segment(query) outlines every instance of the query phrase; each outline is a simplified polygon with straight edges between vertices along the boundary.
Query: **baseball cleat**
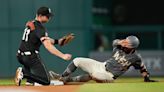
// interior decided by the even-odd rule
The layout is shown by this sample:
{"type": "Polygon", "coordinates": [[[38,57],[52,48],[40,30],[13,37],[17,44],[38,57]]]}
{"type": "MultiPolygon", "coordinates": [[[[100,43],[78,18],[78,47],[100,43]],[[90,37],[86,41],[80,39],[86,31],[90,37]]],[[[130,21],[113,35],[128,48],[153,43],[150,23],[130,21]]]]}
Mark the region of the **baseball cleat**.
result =
{"type": "Polygon", "coordinates": [[[18,67],[16,71],[15,79],[15,83],[18,87],[19,85],[20,87],[21,81],[23,78],[23,76],[22,67],[18,67]]]}
{"type": "Polygon", "coordinates": [[[52,79],[60,79],[62,77],[60,75],[52,71],[49,71],[50,77],[52,79]]]}
{"type": "Polygon", "coordinates": [[[67,81],[68,79],[69,81],[69,77],[63,77],[59,74],[56,73],[52,71],[49,71],[50,77],[52,80],[56,80],[61,81],[65,84],[67,81]]]}
{"type": "Polygon", "coordinates": [[[34,86],[34,83],[26,82],[25,85],[28,86],[34,86]]]}

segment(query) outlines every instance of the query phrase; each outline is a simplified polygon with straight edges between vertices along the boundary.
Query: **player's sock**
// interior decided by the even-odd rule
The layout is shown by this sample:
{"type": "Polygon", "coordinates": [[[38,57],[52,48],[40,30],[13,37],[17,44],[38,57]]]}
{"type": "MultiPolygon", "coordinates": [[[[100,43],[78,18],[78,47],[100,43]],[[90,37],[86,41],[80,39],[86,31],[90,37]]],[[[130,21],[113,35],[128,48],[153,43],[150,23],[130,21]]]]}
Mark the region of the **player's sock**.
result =
{"type": "Polygon", "coordinates": [[[70,79],[66,81],[68,82],[87,82],[91,80],[92,79],[90,75],[88,74],[84,74],[86,75],[82,75],[74,77],[68,78],[70,79]]]}
{"type": "Polygon", "coordinates": [[[63,72],[62,77],[68,76],[69,75],[77,69],[77,68],[72,61],[67,67],[65,71],[63,72]]]}

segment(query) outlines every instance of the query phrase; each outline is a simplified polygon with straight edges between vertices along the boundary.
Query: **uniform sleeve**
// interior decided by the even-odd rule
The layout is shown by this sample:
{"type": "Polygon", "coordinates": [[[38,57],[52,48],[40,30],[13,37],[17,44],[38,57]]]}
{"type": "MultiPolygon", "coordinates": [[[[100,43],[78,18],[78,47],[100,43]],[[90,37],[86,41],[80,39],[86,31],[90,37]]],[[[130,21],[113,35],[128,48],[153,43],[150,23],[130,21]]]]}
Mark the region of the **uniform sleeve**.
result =
{"type": "Polygon", "coordinates": [[[116,40],[113,40],[112,46],[115,47],[117,47],[119,44],[118,45],[119,39],[114,39],[116,40]]]}
{"type": "Polygon", "coordinates": [[[141,73],[146,72],[149,74],[146,67],[142,61],[142,59],[140,57],[133,65],[135,69],[140,70],[141,73]]]}
{"type": "Polygon", "coordinates": [[[46,31],[43,29],[39,29],[41,30],[36,30],[36,35],[39,39],[43,37],[48,36],[46,31]]]}

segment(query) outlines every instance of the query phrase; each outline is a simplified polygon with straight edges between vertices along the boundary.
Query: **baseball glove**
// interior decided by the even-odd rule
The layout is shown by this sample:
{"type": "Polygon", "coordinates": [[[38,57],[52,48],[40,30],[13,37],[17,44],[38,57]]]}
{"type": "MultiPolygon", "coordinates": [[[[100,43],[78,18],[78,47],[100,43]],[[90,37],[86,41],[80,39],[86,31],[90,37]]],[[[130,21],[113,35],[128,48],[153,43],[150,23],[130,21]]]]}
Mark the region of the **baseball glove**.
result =
{"type": "Polygon", "coordinates": [[[71,42],[74,38],[75,37],[73,33],[69,33],[71,34],[68,34],[59,39],[59,45],[62,46],[63,46],[71,42]]]}

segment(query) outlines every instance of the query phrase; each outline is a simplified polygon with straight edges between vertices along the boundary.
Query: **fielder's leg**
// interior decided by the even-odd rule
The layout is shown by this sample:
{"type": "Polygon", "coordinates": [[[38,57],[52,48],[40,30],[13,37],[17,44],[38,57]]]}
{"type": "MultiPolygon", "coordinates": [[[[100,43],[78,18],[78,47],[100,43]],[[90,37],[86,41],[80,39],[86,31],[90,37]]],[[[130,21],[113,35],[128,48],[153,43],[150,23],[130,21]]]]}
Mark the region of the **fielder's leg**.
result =
{"type": "MultiPolygon", "coordinates": [[[[32,80],[27,78],[25,85],[28,86],[33,86],[34,85],[34,81],[32,81],[32,80]]],[[[31,72],[30,68],[28,66],[24,66],[23,70],[26,71],[31,72]]]]}
{"type": "Polygon", "coordinates": [[[49,85],[50,84],[50,80],[49,75],[45,66],[41,60],[37,60],[39,61],[36,61],[35,65],[31,67],[32,73],[30,72],[26,72],[28,71],[24,72],[24,77],[28,79],[31,79],[33,81],[43,85],[49,85]]]}

